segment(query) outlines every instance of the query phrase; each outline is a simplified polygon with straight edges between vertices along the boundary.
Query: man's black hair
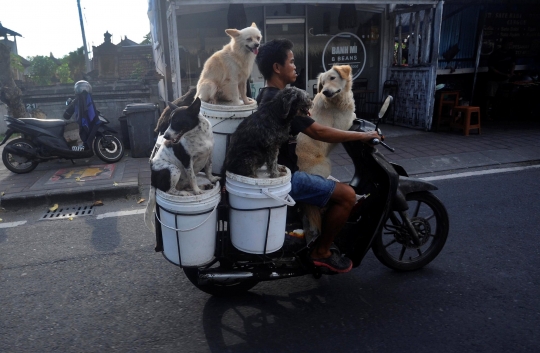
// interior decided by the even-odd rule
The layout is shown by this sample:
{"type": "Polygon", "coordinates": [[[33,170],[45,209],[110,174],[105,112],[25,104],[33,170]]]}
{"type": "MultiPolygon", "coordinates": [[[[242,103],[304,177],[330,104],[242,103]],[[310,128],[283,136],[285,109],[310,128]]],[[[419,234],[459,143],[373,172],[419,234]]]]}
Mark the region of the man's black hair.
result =
{"type": "Polygon", "coordinates": [[[286,39],[274,39],[260,46],[258,53],[256,57],[256,63],[260,72],[267,81],[272,77],[273,73],[273,67],[274,63],[278,63],[283,66],[288,56],[288,51],[293,49],[293,44],[290,40],[286,39]]]}

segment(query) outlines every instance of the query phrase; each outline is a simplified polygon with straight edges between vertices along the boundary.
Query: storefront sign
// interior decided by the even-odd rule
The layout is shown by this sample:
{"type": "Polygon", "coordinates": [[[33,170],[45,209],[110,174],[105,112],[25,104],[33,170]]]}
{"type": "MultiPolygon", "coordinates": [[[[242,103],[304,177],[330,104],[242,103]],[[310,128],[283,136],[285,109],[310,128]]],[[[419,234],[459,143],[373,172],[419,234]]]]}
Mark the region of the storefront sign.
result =
{"type": "Polygon", "coordinates": [[[328,41],[323,51],[322,65],[325,71],[329,70],[334,65],[350,65],[352,69],[352,73],[353,79],[357,78],[361,73],[365,67],[366,55],[366,49],[361,39],[353,33],[347,32],[343,32],[335,35],[328,41]]]}

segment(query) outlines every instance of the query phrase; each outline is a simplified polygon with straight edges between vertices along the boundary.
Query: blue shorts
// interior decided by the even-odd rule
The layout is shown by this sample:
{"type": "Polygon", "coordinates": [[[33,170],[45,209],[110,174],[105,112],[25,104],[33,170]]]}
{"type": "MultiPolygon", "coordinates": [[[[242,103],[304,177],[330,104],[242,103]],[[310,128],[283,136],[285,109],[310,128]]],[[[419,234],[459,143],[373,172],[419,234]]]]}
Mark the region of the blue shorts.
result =
{"type": "Polygon", "coordinates": [[[324,207],[328,202],[336,186],[336,182],[325,178],[321,176],[309,174],[305,172],[297,171],[292,175],[290,196],[296,201],[302,202],[318,206],[319,207],[324,207]]]}

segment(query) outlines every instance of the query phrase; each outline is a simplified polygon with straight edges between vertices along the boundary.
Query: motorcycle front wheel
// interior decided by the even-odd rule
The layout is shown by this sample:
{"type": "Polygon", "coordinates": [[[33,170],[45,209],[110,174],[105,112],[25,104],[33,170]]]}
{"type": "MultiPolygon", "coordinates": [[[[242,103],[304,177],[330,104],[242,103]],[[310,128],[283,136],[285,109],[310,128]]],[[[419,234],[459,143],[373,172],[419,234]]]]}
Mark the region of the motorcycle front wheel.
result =
{"type": "Polygon", "coordinates": [[[116,136],[110,135],[102,135],[95,138],[93,147],[96,154],[102,161],[109,163],[113,163],[117,162],[123,158],[124,154],[124,147],[122,143],[116,136]]]}
{"type": "Polygon", "coordinates": [[[434,195],[426,190],[409,194],[405,197],[409,206],[408,217],[419,237],[419,244],[415,244],[406,225],[398,212],[391,213],[381,233],[373,240],[372,249],[378,260],[387,267],[399,271],[411,271],[424,267],[437,257],[444,246],[449,232],[449,220],[447,211],[443,203],[434,195]]]}
{"type": "MultiPolygon", "coordinates": [[[[188,268],[184,267],[183,270],[186,276],[192,284],[200,290],[211,295],[216,296],[229,296],[238,295],[247,292],[260,282],[255,279],[248,279],[238,283],[224,284],[207,284],[201,285],[198,283],[199,273],[199,268],[188,268]]],[[[211,268],[217,268],[226,270],[228,269],[232,269],[231,266],[225,266],[218,262],[211,268]]]]}
{"type": "Polygon", "coordinates": [[[28,173],[32,171],[36,168],[39,163],[26,157],[10,153],[6,149],[7,146],[15,146],[26,149],[31,150],[36,148],[35,144],[29,140],[22,138],[18,138],[10,141],[4,148],[2,154],[2,158],[3,162],[7,169],[15,173],[21,174],[28,173]]]}

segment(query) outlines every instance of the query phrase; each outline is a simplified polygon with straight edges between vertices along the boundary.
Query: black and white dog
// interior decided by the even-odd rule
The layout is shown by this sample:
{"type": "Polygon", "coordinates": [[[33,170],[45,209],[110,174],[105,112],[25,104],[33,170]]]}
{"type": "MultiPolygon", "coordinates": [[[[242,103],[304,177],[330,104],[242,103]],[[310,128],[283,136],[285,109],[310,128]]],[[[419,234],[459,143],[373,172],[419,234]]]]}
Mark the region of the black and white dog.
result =
{"type": "Polygon", "coordinates": [[[291,122],[296,115],[307,115],[312,104],[311,100],[305,91],[293,87],[280,90],[271,101],[259,107],[258,110],[241,122],[231,137],[229,147],[224,164],[225,170],[235,174],[256,178],[256,170],[266,164],[271,178],[283,176],[286,172],[278,170],[277,159],[280,146],[288,141],[291,122]]]}
{"type": "Polygon", "coordinates": [[[214,140],[210,122],[200,114],[201,101],[197,97],[190,106],[179,107],[169,102],[168,106],[171,111],[170,124],[164,134],[165,141],[151,160],[151,186],[145,220],[153,223],[152,213],[155,208],[155,192],[157,188],[172,195],[185,196],[202,194],[204,191],[199,188],[196,176],[204,167],[206,176],[211,183],[217,182],[220,178],[212,175],[212,153],[214,140]]]}

